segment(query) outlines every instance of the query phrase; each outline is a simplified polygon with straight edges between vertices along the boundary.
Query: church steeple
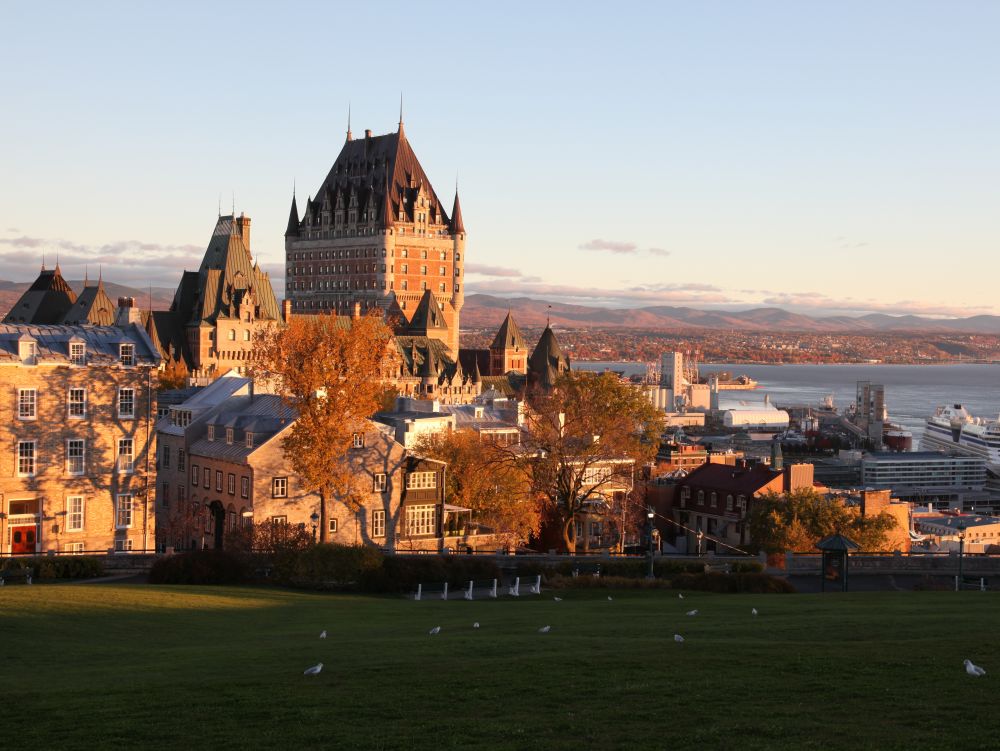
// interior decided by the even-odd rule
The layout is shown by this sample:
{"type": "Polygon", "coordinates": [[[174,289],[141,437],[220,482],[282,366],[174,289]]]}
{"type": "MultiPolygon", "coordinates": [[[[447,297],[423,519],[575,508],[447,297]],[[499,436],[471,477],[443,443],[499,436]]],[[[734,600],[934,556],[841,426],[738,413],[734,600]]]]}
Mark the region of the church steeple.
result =
{"type": "Polygon", "coordinates": [[[295,237],[299,236],[299,219],[294,188],[293,189],[293,199],[291,205],[287,228],[286,230],[285,237],[295,237]]]}
{"type": "Polygon", "coordinates": [[[458,191],[456,184],[456,189],[451,220],[451,230],[452,234],[465,234],[465,230],[461,210],[458,191]]]}

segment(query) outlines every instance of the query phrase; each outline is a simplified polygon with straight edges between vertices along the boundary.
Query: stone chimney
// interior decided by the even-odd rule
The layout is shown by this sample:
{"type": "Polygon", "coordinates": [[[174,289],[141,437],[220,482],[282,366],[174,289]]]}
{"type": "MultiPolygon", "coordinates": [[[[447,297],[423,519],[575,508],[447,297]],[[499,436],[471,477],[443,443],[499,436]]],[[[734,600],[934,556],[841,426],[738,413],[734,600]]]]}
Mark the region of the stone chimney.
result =
{"type": "Polygon", "coordinates": [[[292,301],[289,299],[282,299],[282,317],[283,321],[287,324],[289,323],[292,316],[292,301]]]}
{"type": "Polygon", "coordinates": [[[119,297],[115,320],[115,325],[121,327],[127,326],[131,324],[135,324],[142,325],[142,320],[141,311],[135,306],[135,298],[131,297],[119,297]]]}
{"type": "Polygon", "coordinates": [[[240,216],[235,218],[236,224],[244,243],[249,250],[250,248],[250,225],[251,221],[249,217],[247,217],[241,212],[240,216]]]}

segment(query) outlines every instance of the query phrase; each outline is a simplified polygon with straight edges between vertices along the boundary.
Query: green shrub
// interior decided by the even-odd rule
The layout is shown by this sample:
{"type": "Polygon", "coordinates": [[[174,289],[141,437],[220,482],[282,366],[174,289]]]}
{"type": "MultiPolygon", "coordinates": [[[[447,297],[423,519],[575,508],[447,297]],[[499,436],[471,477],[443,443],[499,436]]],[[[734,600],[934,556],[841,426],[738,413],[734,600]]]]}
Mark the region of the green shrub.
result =
{"type": "Polygon", "coordinates": [[[29,568],[33,569],[35,578],[39,580],[58,580],[96,578],[104,575],[103,563],[100,558],[85,556],[37,556],[33,557],[17,557],[4,560],[0,566],[1,570],[21,570],[29,568]]]}
{"type": "Polygon", "coordinates": [[[150,569],[149,582],[155,584],[241,584],[248,579],[248,564],[244,559],[221,550],[195,550],[158,559],[150,569]]]}
{"type": "Polygon", "coordinates": [[[294,584],[338,589],[357,588],[369,573],[380,570],[383,564],[383,554],[378,548],[360,545],[321,544],[275,557],[275,575],[281,581],[294,584]]]}
{"type": "Polygon", "coordinates": [[[727,574],[721,573],[686,573],[675,576],[672,580],[672,586],[676,589],[683,589],[705,591],[716,593],[749,593],[758,594],[781,593],[795,593],[795,588],[785,580],[760,573],[727,574]]]}

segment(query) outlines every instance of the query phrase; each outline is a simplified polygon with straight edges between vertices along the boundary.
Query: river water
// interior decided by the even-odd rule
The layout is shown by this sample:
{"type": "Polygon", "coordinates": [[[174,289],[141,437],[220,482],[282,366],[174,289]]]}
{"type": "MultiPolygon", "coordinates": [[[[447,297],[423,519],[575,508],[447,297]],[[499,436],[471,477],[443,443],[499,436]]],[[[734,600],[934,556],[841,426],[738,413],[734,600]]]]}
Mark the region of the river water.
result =
{"type": "MultiPolygon", "coordinates": [[[[841,411],[855,401],[856,381],[863,380],[884,384],[889,417],[912,431],[915,450],[922,435],[925,421],[939,404],[962,403],[974,416],[996,419],[1000,413],[1000,364],[903,365],[860,364],[846,365],[743,365],[705,364],[700,367],[701,375],[724,370],[736,375],[746,374],[758,382],[757,389],[750,391],[731,391],[721,395],[720,407],[753,407],[762,403],[767,393],[777,405],[817,404],[832,393],[835,405],[841,411]]],[[[580,369],[625,371],[628,376],[645,374],[644,363],[606,362],[575,362],[572,367],[580,369]]]]}

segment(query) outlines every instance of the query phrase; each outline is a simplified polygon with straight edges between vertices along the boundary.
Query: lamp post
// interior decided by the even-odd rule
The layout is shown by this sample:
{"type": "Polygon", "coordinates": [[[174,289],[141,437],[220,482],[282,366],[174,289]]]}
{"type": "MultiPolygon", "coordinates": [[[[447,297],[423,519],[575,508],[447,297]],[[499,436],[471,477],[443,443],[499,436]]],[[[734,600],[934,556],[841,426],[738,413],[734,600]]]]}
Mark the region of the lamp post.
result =
{"type": "Polygon", "coordinates": [[[959,563],[958,580],[956,584],[956,591],[960,591],[963,581],[963,568],[964,548],[964,544],[966,533],[965,526],[959,528],[959,563]]]}
{"type": "Polygon", "coordinates": [[[317,538],[317,525],[320,517],[315,511],[310,515],[310,519],[312,523],[312,532],[315,544],[317,538]]]}
{"type": "Polygon", "coordinates": [[[702,530],[698,530],[696,534],[697,546],[697,553],[698,557],[702,557],[702,545],[704,536],[704,532],[702,530]]]}
{"type": "Polygon", "coordinates": [[[647,531],[648,537],[648,566],[647,579],[654,579],[654,564],[653,537],[654,521],[655,513],[652,506],[648,506],[647,511],[648,527],[647,531]]]}

